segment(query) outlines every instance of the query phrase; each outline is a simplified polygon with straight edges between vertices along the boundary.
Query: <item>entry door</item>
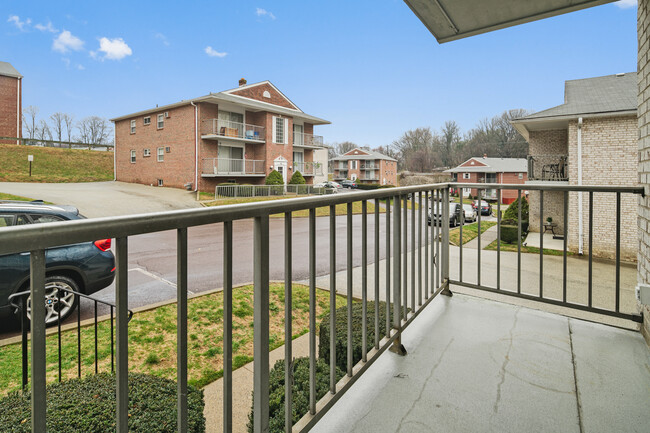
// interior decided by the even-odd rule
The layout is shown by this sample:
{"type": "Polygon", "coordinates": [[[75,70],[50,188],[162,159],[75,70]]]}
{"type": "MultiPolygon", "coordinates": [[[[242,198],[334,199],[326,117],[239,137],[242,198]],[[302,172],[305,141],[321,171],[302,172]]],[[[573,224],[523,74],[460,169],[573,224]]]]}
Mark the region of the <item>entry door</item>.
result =
{"type": "Polygon", "coordinates": [[[287,183],[287,167],[288,165],[286,160],[276,160],[274,163],[274,169],[279,172],[282,176],[285,184],[287,183]]]}

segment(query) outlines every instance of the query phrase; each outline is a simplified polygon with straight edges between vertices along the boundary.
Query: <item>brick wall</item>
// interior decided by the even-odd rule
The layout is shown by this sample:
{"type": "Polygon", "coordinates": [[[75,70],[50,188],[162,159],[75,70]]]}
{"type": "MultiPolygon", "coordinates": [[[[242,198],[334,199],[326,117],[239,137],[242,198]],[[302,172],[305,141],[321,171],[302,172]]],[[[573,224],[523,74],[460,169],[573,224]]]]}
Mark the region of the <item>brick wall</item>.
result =
{"type": "MultiPolygon", "coordinates": [[[[638,168],[637,141],[638,133],[636,116],[587,119],[583,119],[582,132],[582,169],[583,185],[607,185],[636,186],[638,182],[637,172],[638,168]]],[[[615,237],[611,234],[616,225],[616,203],[615,194],[594,194],[594,254],[603,257],[615,258],[615,237]]],[[[621,198],[621,254],[624,259],[635,261],[638,247],[638,232],[636,224],[631,224],[630,217],[636,215],[637,197],[624,193],[621,198]]],[[[568,130],[569,148],[568,166],[569,170],[569,185],[578,185],[577,121],[570,121],[568,130]]],[[[571,192],[569,200],[569,219],[574,223],[570,226],[568,242],[571,251],[577,251],[579,247],[578,214],[578,192],[571,192]]],[[[588,193],[583,193],[583,249],[588,252],[588,220],[589,216],[588,193]]]]}
{"type": "Polygon", "coordinates": [[[116,153],[116,179],[119,181],[152,185],[157,185],[159,179],[163,179],[163,186],[182,188],[184,184],[190,182],[194,183],[195,169],[195,131],[194,108],[190,104],[166,110],[170,116],[164,120],[164,126],[161,130],[157,128],[157,115],[165,112],[160,111],[115,122],[116,153]],[[157,162],[157,151],[159,147],[170,147],[170,153],[164,152],[164,162],[157,162]],[[130,159],[131,150],[136,150],[136,162],[131,164],[130,159]],[[136,120],[136,130],[134,134],[131,133],[131,120],[136,120]],[[145,117],[151,117],[151,124],[145,126],[143,122],[145,117]],[[148,157],[144,157],[144,149],[149,149],[152,154],[148,157]]]}
{"type": "MultiPolygon", "coordinates": [[[[20,114],[22,111],[19,88],[20,79],[14,77],[0,76],[0,136],[13,137],[21,137],[22,121],[20,114]]],[[[0,140],[0,143],[7,144],[16,144],[16,141],[0,140]]]]}
{"type": "Polygon", "coordinates": [[[253,99],[264,102],[269,103],[287,108],[295,109],[295,107],[283,96],[269,84],[259,84],[261,85],[254,86],[231,92],[232,94],[253,99]],[[268,98],[263,96],[265,91],[271,96],[268,98]]]}
{"type": "Polygon", "coordinates": [[[530,131],[529,136],[529,154],[534,156],[537,155],[566,155],[568,152],[568,131],[565,129],[559,129],[555,130],[530,131]]]}
{"type": "MultiPolygon", "coordinates": [[[[637,16],[638,26],[638,80],[639,84],[638,101],[638,169],[640,182],[644,187],[646,193],[644,198],[639,198],[638,211],[639,241],[638,246],[638,280],[643,283],[650,283],[650,153],[650,57],[650,17],[649,13],[650,5],[650,0],[639,0],[637,16]]],[[[644,323],[642,331],[647,341],[650,345],[650,310],[647,306],[643,308],[644,323]]]]}

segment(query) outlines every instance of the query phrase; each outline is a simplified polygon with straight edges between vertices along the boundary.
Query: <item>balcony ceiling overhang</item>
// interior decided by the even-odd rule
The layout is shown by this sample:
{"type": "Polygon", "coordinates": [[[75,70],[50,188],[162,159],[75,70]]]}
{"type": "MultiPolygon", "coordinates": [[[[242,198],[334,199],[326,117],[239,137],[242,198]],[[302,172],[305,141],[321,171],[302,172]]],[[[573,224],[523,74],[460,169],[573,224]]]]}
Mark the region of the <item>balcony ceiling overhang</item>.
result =
{"type": "Polygon", "coordinates": [[[616,0],[465,0],[403,0],[440,43],[447,42],[517,25],[609,3],[616,0]]]}
{"type": "Polygon", "coordinates": [[[530,132],[535,131],[563,129],[568,129],[569,121],[576,121],[580,118],[589,119],[607,117],[619,117],[636,116],[637,110],[622,110],[624,111],[575,114],[560,116],[552,116],[541,118],[511,120],[510,122],[517,131],[528,141],[530,132]]]}

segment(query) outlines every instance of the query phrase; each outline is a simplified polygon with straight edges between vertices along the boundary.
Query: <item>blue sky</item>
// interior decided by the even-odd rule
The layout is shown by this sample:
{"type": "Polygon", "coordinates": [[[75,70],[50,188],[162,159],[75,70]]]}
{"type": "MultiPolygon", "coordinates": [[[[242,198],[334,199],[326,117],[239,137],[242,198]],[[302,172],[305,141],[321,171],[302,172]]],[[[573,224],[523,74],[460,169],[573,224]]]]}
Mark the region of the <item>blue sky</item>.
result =
{"type": "Polygon", "coordinates": [[[464,133],[482,119],[516,107],[537,111],[562,103],[564,80],[636,71],[636,6],[633,0],[606,5],[466,39],[439,45],[402,0],[195,1],[126,2],[3,0],[0,18],[0,61],[9,61],[24,77],[23,106],[37,105],[43,118],[57,111],[69,112],[79,119],[93,114],[109,118],[234,87],[242,76],[250,83],[269,79],[306,112],[330,120],[332,125],[318,127],[315,132],[324,136],[327,143],[346,141],[373,147],[390,144],[407,130],[428,125],[436,130],[447,120],[456,120],[464,133]]]}

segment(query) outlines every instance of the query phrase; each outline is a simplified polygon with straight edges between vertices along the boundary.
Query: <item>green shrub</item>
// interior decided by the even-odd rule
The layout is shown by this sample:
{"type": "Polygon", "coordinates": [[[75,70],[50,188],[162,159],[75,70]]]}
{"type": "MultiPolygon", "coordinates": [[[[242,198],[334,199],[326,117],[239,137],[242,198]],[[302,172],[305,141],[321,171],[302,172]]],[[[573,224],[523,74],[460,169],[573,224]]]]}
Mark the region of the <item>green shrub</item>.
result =
{"type": "Polygon", "coordinates": [[[265,184],[268,185],[283,185],[284,181],[283,176],[276,170],[272,170],[266,178],[265,180],[265,184]]]}
{"type": "MultiPolygon", "coordinates": [[[[284,360],[278,360],[270,371],[269,384],[269,433],[284,433],[285,417],[285,385],[284,360]]],[[[292,423],[294,424],[309,411],[309,358],[303,357],[294,359],[293,372],[292,401],[292,423]]],[[[329,364],[321,359],[316,359],[316,400],[321,399],[329,390],[329,364]]],[[[248,432],[253,432],[253,408],[249,414],[248,432]]],[[[337,380],[343,377],[344,372],[337,368],[336,373],[337,380]]]]}
{"type": "MultiPolygon", "coordinates": [[[[47,431],[56,432],[115,432],[115,375],[103,373],[79,379],[74,379],[53,383],[47,386],[47,431]]],[[[129,432],[158,433],[176,431],[176,382],[151,375],[129,373],[129,422],[129,432]]],[[[0,432],[31,432],[31,401],[29,392],[18,391],[8,395],[0,401],[3,412],[0,422],[0,432]]],[[[205,428],[203,391],[188,386],[188,432],[204,432],[205,428]]]]}
{"type": "Polygon", "coordinates": [[[299,185],[303,185],[307,183],[306,182],[300,171],[295,171],[291,178],[289,182],[289,184],[299,185]]]}
{"type": "Polygon", "coordinates": [[[501,241],[510,244],[517,242],[518,232],[518,225],[516,220],[510,219],[506,219],[501,221],[500,231],[500,235],[501,241]]]}
{"type": "Polygon", "coordinates": [[[375,183],[370,184],[366,183],[357,183],[357,185],[358,189],[365,190],[373,190],[378,189],[382,187],[382,185],[375,183]]]}
{"type": "MultiPolygon", "coordinates": [[[[503,216],[504,219],[512,219],[516,222],[518,219],[518,213],[519,199],[517,199],[511,203],[504,213],[503,216]]],[[[522,222],[529,222],[529,205],[527,200],[522,196],[522,213],[521,211],[522,218],[522,222]]]]}
{"type": "MultiPolygon", "coordinates": [[[[338,368],[347,371],[347,305],[336,309],[336,364],[338,368]]],[[[353,365],[357,363],[362,358],[362,304],[355,302],[352,307],[352,343],[353,365]]],[[[329,363],[330,355],[330,330],[329,315],[322,319],[320,324],[319,341],[319,357],[329,363]]],[[[367,301],[367,350],[370,350],[374,345],[374,309],[375,301],[367,301]]],[[[386,311],[385,313],[386,306],[385,302],[379,301],[379,310],[380,339],[385,331],[386,311]]],[[[392,306],[390,315],[392,324],[392,306]]]]}

